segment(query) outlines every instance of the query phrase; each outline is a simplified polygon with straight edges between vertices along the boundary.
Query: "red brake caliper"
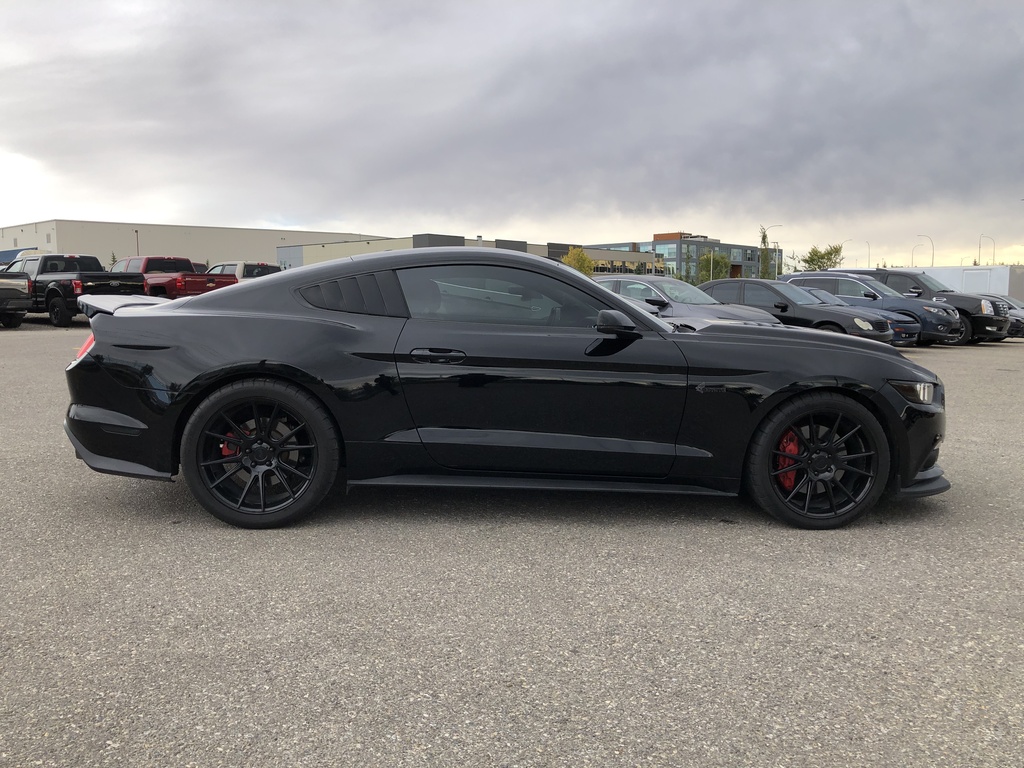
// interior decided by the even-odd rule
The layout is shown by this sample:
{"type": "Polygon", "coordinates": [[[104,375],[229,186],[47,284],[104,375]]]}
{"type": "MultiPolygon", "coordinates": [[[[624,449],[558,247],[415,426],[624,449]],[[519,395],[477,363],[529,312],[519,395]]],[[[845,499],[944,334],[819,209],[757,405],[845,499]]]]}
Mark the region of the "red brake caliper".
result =
{"type": "MultiPolygon", "coordinates": [[[[226,440],[221,442],[221,452],[223,457],[237,456],[240,452],[240,443],[231,442],[226,440]]],[[[226,437],[231,438],[237,437],[232,432],[228,432],[226,437]]]]}
{"type": "MultiPolygon", "coordinates": [[[[799,453],[799,442],[795,433],[790,429],[781,439],[779,445],[779,451],[790,455],[795,456],[799,453]]],[[[795,486],[796,480],[796,471],[785,472],[777,476],[780,483],[785,490],[792,491],[795,486]]],[[[778,456],[776,461],[777,469],[784,469],[795,464],[795,460],[782,456],[778,456]]]]}

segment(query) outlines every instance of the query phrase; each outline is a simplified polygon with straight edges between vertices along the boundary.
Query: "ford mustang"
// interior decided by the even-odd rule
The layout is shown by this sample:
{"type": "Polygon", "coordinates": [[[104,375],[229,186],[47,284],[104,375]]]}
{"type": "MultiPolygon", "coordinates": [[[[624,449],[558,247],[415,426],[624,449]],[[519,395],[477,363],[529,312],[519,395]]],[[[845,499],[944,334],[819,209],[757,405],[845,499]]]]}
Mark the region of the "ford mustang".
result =
{"type": "Polygon", "coordinates": [[[835,528],[861,517],[885,494],[915,497],[940,493],[950,486],[937,462],[945,422],[943,385],[937,376],[885,345],[846,336],[761,324],[695,318],[675,328],[557,261],[511,251],[470,247],[414,249],[356,256],[284,271],[198,296],[174,300],[143,296],[85,296],[79,301],[93,332],[65,373],[71,394],[64,427],[78,456],[94,471],[170,481],[180,473],[203,508],[227,523],[256,529],[288,524],[312,512],[335,484],[458,486],[732,495],[743,492],[768,514],[804,528],[835,528]]]}

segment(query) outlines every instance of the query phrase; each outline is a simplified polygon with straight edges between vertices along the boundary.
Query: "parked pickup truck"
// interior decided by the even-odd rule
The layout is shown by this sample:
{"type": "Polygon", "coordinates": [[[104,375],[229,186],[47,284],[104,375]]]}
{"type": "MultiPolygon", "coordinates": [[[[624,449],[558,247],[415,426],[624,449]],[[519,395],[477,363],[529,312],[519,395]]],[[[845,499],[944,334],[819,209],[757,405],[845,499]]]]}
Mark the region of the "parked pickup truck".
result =
{"type": "Polygon", "coordinates": [[[111,268],[111,272],[141,272],[145,277],[145,291],[148,295],[165,297],[172,299],[202,294],[212,290],[237,283],[237,279],[232,275],[214,275],[198,273],[191,259],[182,257],[148,256],[124,259],[115,263],[111,268]]]}
{"type": "Polygon", "coordinates": [[[26,313],[31,306],[31,299],[29,289],[29,276],[23,272],[5,272],[0,272],[0,325],[6,328],[16,328],[20,326],[26,313]]]}
{"type": "Polygon", "coordinates": [[[102,264],[96,256],[81,254],[51,254],[31,253],[18,257],[5,268],[4,274],[23,272],[27,274],[31,301],[29,312],[48,313],[52,324],[58,327],[67,327],[79,311],[77,300],[80,295],[135,295],[145,293],[145,283],[142,275],[125,273],[114,275],[104,269],[102,264]]]}

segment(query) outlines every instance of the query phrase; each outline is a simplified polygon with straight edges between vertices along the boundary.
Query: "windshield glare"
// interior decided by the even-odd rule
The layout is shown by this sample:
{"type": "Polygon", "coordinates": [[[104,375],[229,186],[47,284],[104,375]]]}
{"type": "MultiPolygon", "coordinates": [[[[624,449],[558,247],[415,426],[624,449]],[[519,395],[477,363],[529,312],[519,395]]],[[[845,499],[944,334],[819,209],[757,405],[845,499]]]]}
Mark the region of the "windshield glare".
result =
{"type": "Polygon", "coordinates": [[[926,274],[922,273],[915,276],[918,281],[933,291],[946,292],[954,292],[953,290],[935,278],[926,274]]]}

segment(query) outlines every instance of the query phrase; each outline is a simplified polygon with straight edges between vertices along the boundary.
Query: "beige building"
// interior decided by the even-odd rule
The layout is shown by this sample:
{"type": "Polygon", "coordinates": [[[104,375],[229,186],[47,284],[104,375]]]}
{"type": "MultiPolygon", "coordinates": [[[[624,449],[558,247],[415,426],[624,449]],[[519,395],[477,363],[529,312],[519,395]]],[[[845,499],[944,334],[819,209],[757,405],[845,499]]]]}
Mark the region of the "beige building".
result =
{"type": "Polygon", "coordinates": [[[0,228],[0,251],[19,249],[36,249],[56,253],[78,253],[95,255],[105,264],[132,256],[162,255],[187,257],[193,261],[211,264],[241,260],[277,263],[277,247],[297,244],[357,241],[368,244],[382,237],[355,233],[166,225],[82,221],[56,219],[0,228]]]}

